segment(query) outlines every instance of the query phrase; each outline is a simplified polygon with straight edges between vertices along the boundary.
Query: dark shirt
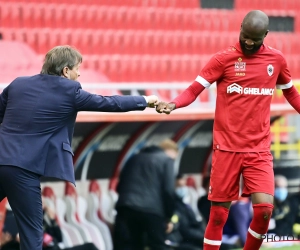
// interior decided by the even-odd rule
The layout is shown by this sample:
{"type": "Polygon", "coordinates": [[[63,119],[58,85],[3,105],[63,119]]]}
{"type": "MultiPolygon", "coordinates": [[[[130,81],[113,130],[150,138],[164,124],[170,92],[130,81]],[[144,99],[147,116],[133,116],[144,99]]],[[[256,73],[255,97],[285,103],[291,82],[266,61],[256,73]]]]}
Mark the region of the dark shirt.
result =
{"type": "Polygon", "coordinates": [[[293,235],[293,225],[295,222],[297,215],[297,206],[294,199],[292,197],[288,197],[285,201],[281,202],[280,202],[275,199],[274,202],[274,207],[272,215],[272,217],[275,221],[276,227],[273,229],[268,231],[268,233],[274,233],[277,235],[285,236],[286,235],[293,235]]]}
{"type": "Polygon", "coordinates": [[[210,211],[211,203],[212,202],[208,200],[208,195],[203,195],[205,196],[200,197],[197,204],[198,209],[204,220],[206,224],[208,223],[210,211]]]}
{"type": "Polygon", "coordinates": [[[168,239],[173,242],[175,242],[179,244],[188,245],[197,247],[201,247],[203,243],[205,228],[205,222],[197,220],[197,216],[189,205],[184,203],[180,198],[176,197],[175,208],[176,206],[175,213],[172,218],[172,222],[174,223],[174,227],[173,232],[168,235],[168,239]]]}
{"type": "Polygon", "coordinates": [[[126,207],[146,213],[150,213],[170,219],[174,212],[174,188],[175,184],[174,167],[174,160],[167,156],[163,150],[156,146],[152,146],[143,149],[137,154],[133,156],[127,161],[120,174],[120,180],[116,191],[119,193],[119,198],[116,205],[117,211],[119,208],[126,207]]]}

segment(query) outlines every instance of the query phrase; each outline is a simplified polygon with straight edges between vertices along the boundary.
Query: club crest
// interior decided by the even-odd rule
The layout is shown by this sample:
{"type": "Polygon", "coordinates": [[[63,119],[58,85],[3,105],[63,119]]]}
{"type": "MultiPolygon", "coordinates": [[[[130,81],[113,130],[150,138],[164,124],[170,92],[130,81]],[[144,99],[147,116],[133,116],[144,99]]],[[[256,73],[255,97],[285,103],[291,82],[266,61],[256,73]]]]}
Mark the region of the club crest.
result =
{"type": "Polygon", "coordinates": [[[267,72],[269,76],[272,76],[274,72],[274,68],[270,63],[267,67],[267,72]]]}

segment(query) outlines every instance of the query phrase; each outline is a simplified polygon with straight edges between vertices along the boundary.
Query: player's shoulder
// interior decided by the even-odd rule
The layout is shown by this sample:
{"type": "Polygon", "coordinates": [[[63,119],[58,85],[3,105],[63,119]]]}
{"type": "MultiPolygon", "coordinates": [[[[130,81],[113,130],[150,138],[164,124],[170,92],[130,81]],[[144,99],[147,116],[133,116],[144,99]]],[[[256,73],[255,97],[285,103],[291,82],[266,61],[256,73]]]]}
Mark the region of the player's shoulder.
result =
{"type": "Polygon", "coordinates": [[[239,52],[234,45],[231,45],[226,48],[219,51],[213,55],[213,58],[217,60],[221,63],[225,63],[231,60],[234,56],[235,59],[237,55],[238,57],[240,53],[239,52]]]}
{"type": "Polygon", "coordinates": [[[268,45],[264,44],[266,54],[268,55],[270,54],[277,57],[281,59],[285,57],[284,56],[283,52],[279,50],[268,45]]]}
{"type": "Polygon", "coordinates": [[[235,55],[237,52],[237,50],[234,45],[230,45],[232,46],[228,46],[228,47],[217,52],[215,55],[226,57],[227,56],[235,55]]]}

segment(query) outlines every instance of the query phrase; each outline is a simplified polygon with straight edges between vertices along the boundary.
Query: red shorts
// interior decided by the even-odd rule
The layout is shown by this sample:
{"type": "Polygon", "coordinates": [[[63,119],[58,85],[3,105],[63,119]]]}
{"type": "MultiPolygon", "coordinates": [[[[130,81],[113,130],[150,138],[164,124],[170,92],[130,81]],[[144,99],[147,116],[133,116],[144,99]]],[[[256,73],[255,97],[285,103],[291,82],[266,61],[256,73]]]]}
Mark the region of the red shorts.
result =
{"type": "Polygon", "coordinates": [[[274,195],[274,182],[273,159],[271,152],[251,152],[247,153],[239,152],[233,152],[214,150],[212,158],[212,165],[210,181],[210,185],[208,199],[212,201],[221,202],[233,201],[238,199],[240,195],[240,190],[241,176],[242,174],[243,185],[242,196],[249,196],[253,193],[259,192],[274,195]]]}

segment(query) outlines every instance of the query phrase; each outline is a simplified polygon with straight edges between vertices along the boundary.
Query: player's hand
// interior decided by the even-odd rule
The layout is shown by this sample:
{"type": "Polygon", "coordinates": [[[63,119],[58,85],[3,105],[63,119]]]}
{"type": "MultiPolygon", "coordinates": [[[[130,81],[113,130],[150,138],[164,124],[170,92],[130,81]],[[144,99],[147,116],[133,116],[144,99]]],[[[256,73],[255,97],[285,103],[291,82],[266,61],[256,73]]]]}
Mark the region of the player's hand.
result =
{"type": "Polygon", "coordinates": [[[7,243],[13,240],[13,238],[11,234],[7,232],[2,232],[1,239],[0,241],[2,246],[7,243]]]}
{"type": "Polygon", "coordinates": [[[149,96],[145,96],[145,98],[148,104],[148,107],[153,108],[154,108],[158,105],[159,101],[158,97],[155,95],[151,95],[149,96]]]}
{"type": "Polygon", "coordinates": [[[168,234],[172,232],[174,228],[174,224],[172,222],[168,222],[170,223],[167,223],[166,233],[168,234]]]}
{"type": "Polygon", "coordinates": [[[170,114],[176,107],[177,106],[173,103],[159,102],[157,106],[156,107],[156,111],[159,113],[161,113],[170,114]]]}
{"type": "Polygon", "coordinates": [[[18,232],[15,238],[16,241],[20,243],[20,237],[18,232]]]}

